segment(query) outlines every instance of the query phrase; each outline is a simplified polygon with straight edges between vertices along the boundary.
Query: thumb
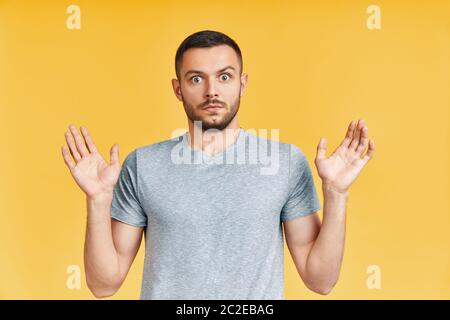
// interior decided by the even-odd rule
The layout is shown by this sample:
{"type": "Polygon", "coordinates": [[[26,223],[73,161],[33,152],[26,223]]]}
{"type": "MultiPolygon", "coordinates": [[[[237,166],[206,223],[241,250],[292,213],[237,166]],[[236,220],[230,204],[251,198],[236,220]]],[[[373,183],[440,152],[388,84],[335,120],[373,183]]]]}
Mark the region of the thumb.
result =
{"type": "Polygon", "coordinates": [[[325,138],[321,137],[319,143],[317,147],[317,154],[316,158],[317,160],[321,160],[326,158],[326,154],[327,142],[325,138]]]}
{"type": "Polygon", "coordinates": [[[119,148],[118,144],[115,144],[111,147],[110,152],[110,156],[111,164],[114,165],[120,165],[119,158],[119,148]]]}

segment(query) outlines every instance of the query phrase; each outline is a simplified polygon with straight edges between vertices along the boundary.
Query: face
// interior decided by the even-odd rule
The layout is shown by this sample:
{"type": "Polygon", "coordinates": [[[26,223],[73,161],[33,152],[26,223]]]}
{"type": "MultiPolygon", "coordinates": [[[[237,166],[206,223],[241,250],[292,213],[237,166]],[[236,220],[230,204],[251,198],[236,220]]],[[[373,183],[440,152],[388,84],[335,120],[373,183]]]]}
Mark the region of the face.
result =
{"type": "Polygon", "coordinates": [[[235,118],[239,108],[240,100],[247,82],[247,75],[240,75],[240,68],[239,59],[234,49],[226,45],[221,45],[209,48],[192,48],[187,50],[183,55],[181,65],[179,72],[179,79],[173,79],[172,83],[176,96],[183,104],[186,113],[190,121],[202,121],[202,130],[215,129],[222,130],[228,127],[235,118]]]}

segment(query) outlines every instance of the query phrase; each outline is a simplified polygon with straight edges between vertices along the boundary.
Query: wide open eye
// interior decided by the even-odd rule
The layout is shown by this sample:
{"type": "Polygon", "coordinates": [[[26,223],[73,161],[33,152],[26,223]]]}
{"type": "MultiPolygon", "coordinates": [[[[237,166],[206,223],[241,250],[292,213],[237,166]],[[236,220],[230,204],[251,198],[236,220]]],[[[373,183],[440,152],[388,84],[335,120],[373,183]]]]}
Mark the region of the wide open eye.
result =
{"type": "Polygon", "coordinates": [[[193,83],[197,83],[201,82],[201,77],[197,75],[196,75],[192,77],[191,76],[191,80],[193,83]]]}
{"type": "Polygon", "coordinates": [[[224,81],[228,81],[231,77],[230,78],[229,74],[225,73],[221,75],[220,78],[220,79],[224,81]]]}

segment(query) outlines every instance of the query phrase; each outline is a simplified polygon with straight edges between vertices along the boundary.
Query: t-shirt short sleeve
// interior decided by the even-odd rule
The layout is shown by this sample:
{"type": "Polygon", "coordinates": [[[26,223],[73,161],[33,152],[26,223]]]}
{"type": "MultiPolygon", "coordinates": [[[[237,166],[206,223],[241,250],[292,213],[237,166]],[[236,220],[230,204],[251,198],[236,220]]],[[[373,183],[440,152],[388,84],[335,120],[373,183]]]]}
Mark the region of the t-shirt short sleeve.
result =
{"type": "Polygon", "coordinates": [[[112,218],[136,227],[145,227],[147,224],[147,217],[139,201],[138,195],[137,172],[137,151],[133,150],[125,159],[120,172],[118,180],[114,188],[113,195],[111,213],[112,218]]]}
{"type": "Polygon", "coordinates": [[[289,189],[289,196],[281,211],[281,221],[287,221],[302,216],[306,216],[320,210],[320,204],[314,184],[312,173],[307,160],[302,151],[294,145],[290,144],[289,175],[288,181],[289,189]]]}

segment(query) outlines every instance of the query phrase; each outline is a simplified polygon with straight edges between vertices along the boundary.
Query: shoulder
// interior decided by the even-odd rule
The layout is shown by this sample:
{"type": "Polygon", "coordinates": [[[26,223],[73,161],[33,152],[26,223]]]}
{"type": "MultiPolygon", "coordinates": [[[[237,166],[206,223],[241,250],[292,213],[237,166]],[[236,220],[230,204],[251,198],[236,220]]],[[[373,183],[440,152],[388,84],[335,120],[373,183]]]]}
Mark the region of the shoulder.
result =
{"type": "Polygon", "coordinates": [[[306,159],[306,158],[305,154],[301,148],[294,144],[289,144],[289,149],[291,161],[305,161],[306,159]]]}
{"type": "Polygon", "coordinates": [[[170,154],[174,147],[181,142],[182,142],[184,134],[182,134],[173,138],[141,146],[136,148],[129,153],[127,157],[127,161],[131,160],[138,164],[137,165],[145,163],[146,164],[155,164],[161,161],[166,162],[168,157],[170,157],[170,154]]]}
{"type": "Polygon", "coordinates": [[[182,141],[184,134],[183,134],[170,139],[168,139],[139,147],[134,150],[134,152],[136,152],[138,156],[141,156],[149,154],[155,154],[163,152],[170,150],[176,145],[180,142],[182,141]]]}

